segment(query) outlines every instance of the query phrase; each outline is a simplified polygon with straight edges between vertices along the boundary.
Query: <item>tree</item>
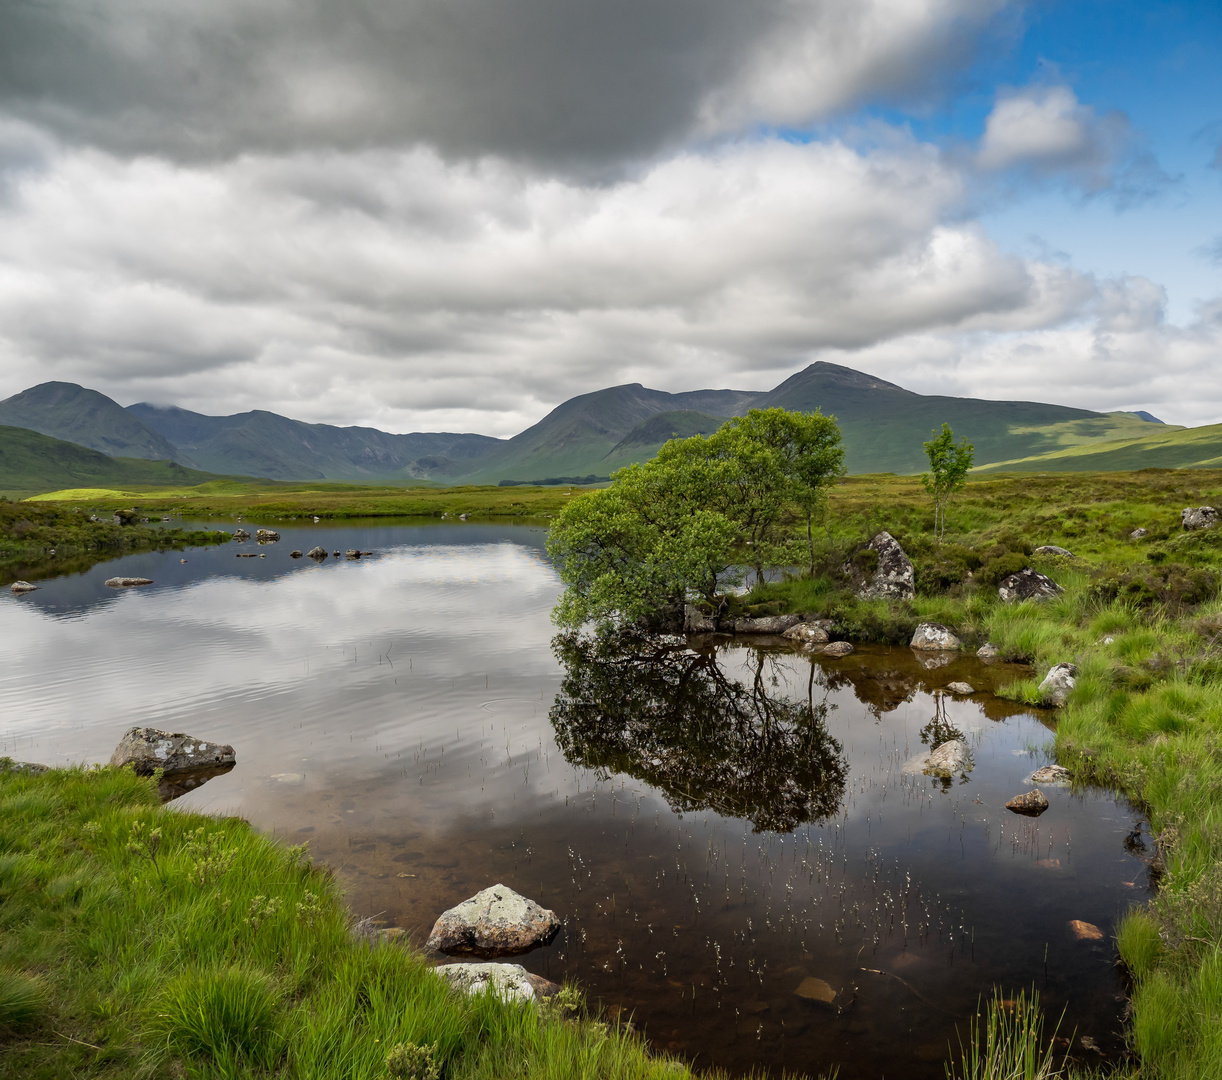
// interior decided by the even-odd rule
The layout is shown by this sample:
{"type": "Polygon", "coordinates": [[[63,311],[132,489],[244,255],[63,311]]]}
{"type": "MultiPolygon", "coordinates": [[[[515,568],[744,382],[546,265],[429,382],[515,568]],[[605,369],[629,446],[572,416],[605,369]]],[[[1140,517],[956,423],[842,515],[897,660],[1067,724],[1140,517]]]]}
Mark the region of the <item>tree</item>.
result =
{"type": "Polygon", "coordinates": [[[609,488],[582,497],[565,507],[549,531],[548,550],[567,588],[554,616],[562,625],[577,625],[587,620],[630,622],[696,596],[712,601],[741,547],[750,548],[752,564],[761,578],[766,566],[782,564],[793,555],[779,528],[786,512],[795,502],[807,516],[808,528],[830,479],[843,472],[843,452],[835,419],[769,408],[730,421],[712,435],[669,440],[653,460],[616,471],[609,488]]]}
{"type": "Polygon", "coordinates": [[[934,530],[939,542],[944,537],[946,508],[953,494],[965,487],[967,473],[973,464],[974,446],[964,437],[955,443],[953,433],[948,423],[943,422],[941,434],[935,432],[933,438],[923,444],[931,468],[921,476],[922,484],[933,499],[935,509],[934,530]]]}

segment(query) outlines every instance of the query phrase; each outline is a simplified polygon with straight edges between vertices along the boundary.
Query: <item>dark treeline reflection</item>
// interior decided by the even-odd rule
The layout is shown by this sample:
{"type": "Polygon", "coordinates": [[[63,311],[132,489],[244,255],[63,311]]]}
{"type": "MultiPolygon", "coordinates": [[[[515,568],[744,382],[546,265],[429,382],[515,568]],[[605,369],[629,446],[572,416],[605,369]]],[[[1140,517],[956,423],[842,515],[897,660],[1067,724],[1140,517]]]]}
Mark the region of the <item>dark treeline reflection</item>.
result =
{"type": "Polygon", "coordinates": [[[566,673],[550,715],[558,745],[570,763],[606,773],[626,773],[660,788],[675,811],[711,810],[749,820],[755,830],[785,831],[836,813],[845,790],[847,766],[840,743],[826,730],[827,703],[814,697],[816,670],[812,665],[805,702],[784,697],[776,669],[777,659],[757,650],[749,650],[750,681],[731,676],[719,662],[715,650],[694,651],[680,639],[608,634],[585,636],[570,632],[553,639],[553,648],[566,673]]]}

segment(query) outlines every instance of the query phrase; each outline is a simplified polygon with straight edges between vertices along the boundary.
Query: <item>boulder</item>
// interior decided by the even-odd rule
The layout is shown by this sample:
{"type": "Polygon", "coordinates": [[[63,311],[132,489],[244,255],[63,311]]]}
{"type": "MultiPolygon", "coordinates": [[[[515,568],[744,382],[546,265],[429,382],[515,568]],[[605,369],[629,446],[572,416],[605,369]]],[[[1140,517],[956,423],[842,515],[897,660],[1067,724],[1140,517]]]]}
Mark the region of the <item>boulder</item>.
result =
{"type": "Polygon", "coordinates": [[[1049,801],[1038,788],[1014,797],[1006,803],[1006,808],[1015,813],[1031,816],[1037,816],[1048,809],[1049,801]]]}
{"type": "Polygon", "coordinates": [[[233,541],[243,542],[250,539],[250,533],[242,528],[237,528],[232,535],[233,541]]]}
{"type": "Polygon", "coordinates": [[[916,629],[910,644],[911,649],[926,651],[944,651],[957,650],[961,648],[961,641],[948,627],[937,623],[921,623],[916,629]]]}
{"type": "Polygon", "coordinates": [[[325,560],[328,556],[328,552],[320,546],[316,546],[306,553],[306,556],[317,561],[325,560]]]}
{"type": "Polygon", "coordinates": [[[45,772],[50,768],[45,764],[14,761],[5,757],[0,757],[0,772],[12,772],[30,775],[38,775],[45,772]]]}
{"type": "Polygon", "coordinates": [[[977,650],[976,654],[978,658],[987,660],[994,659],[999,655],[1000,651],[996,645],[986,642],[977,650]]]}
{"type": "Polygon", "coordinates": [[[770,634],[779,635],[799,622],[799,616],[791,614],[785,615],[750,617],[737,618],[733,622],[733,629],[735,633],[746,634],[770,634]]]}
{"type": "Polygon", "coordinates": [[[521,965],[508,963],[455,963],[439,966],[433,969],[436,974],[448,982],[452,988],[464,994],[475,995],[487,992],[489,988],[505,1002],[533,1003],[541,999],[550,997],[559,992],[559,985],[526,971],[521,965]]]}
{"type": "Polygon", "coordinates": [[[1032,773],[1026,782],[1037,784],[1045,784],[1066,786],[1070,784],[1071,778],[1069,771],[1060,765],[1052,764],[1041,768],[1032,773]]]}
{"type": "Polygon", "coordinates": [[[256,542],[262,544],[278,542],[280,539],[280,535],[277,531],[263,528],[258,528],[255,535],[256,542]]]}
{"type": "Polygon", "coordinates": [[[1045,699],[1058,706],[1063,705],[1070,693],[1075,688],[1077,670],[1076,665],[1069,663],[1061,663],[1051,668],[1039,686],[1039,691],[1045,699]]]}
{"type": "Polygon", "coordinates": [[[905,764],[902,771],[906,774],[925,774],[947,779],[957,774],[966,774],[973,766],[972,756],[965,742],[957,738],[942,743],[927,754],[912,759],[905,764]]]}
{"type": "Polygon", "coordinates": [[[1059,585],[1046,576],[1029,567],[1017,573],[1009,575],[1000,582],[998,589],[998,595],[1003,602],[1009,602],[1031,600],[1042,600],[1054,597],[1063,590],[1059,585]]]}
{"type": "Polygon", "coordinates": [[[1202,506],[1198,507],[1185,507],[1181,513],[1181,519],[1183,530],[1196,530],[1210,528],[1218,521],[1219,512],[1216,508],[1209,506],[1202,506]]]}
{"type": "Polygon", "coordinates": [[[1066,549],[1055,545],[1043,545],[1034,549],[1033,554],[1073,559],[1077,557],[1073,553],[1066,549]]]}
{"type": "Polygon", "coordinates": [[[974,689],[970,684],[960,681],[948,683],[946,690],[951,693],[958,695],[971,695],[975,693],[974,689]]]}
{"type": "Polygon", "coordinates": [[[12,593],[17,594],[22,594],[38,590],[39,586],[23,580],[19,580],[12,583],[10,587],[12,593]]]}
{"type": "Polygon", "coordinates": [[[345,557],[350,560],[359,560],[362,553],[357,549],[347,549],[345,553],[345,557]]]}
{"type": "Polygon", "coordinates": [[[815,623],[800,623],[785,630],[782,637],[806,646],[815,646],[827,644],[829,640],[828,631],[822,626],[815,623]]]}
{"type": "Polygon", "coordinates": [[[877,567],[872,575],[857,592],[860,599],[892,599],[911,600],[915,592],[915,575],[913,565],[899,543],[887,531],[882,531],[872,538],[867,547],[878,554],[877,567]]]}
{"type": "Polygon", "coordinates": [[[294,550],[289,553],[290,558],[297,559],[301,558],[304,554],[299,550],[294,550]]]}
{"type": "Polygon", "coordinates": [[[111,757],[110,765],[117,768],[130,764],[139,775],[150,775],[158,768],[167,773],[233,764],[237,758],[232,746],[206,741],[181,733],[171,733],[150,727],[133,727],[126,732],[111,757]]]}
{"type": "Polygon", "coordinates": [[[717,628],[716,619],[704,613],[694,604],[686,604],[684,608],[684,632],[689,633],[708,633],[715,632],[717,628]]]}
{"type": "Polygon", "coordinates": [[[843,657],[848,655],[854,651],[852,644],[846,641],[836,641],[823,646],[821,652],[825,655],[833,657],[843,657]]]}
{"type": "Polygon", "coordinates": [[[105,581],[105,586],[115,588],[125,588],[142,586],[153,583],[152,579],[137,577],[113,577],[105,581]]]}
{"type": "Polygon", "coordinates": [[[1133,530],[1129,535],[1131,540],[1136,540],[1141,539],[1149,535],[1149,530],[1142,527],[1140,527],[1133,530]]]}
{"type": "Polygon", "coordinates": [[[499,882],[443,913],[436,922],[427,941],[428,948],[447,953],[469,953],[487,956],[495,956],[523,952],[550,939],[558,930],[560,923],[555,913],[520,895],[499,882]]]}

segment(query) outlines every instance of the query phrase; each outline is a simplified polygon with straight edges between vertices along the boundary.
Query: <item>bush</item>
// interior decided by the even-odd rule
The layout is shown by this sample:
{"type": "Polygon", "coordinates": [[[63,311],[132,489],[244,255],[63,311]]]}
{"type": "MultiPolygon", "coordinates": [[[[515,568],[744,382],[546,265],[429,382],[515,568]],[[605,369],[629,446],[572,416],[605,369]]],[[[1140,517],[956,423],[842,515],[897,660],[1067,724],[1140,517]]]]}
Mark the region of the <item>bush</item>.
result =
{"type": "Polygon", "coordinates": [[[1090,588],[1090,599],[1101,604],[1119,601],[1140,608],[1149,608],[1160,605],[1175,609],[1195,606],[1216,596],[1221,579],[1217,570],[1205,567],[1190,567],[1180,563],[1165,563],[1147,569],[1139,568],[1129,570],[1109,569],[1096,576],[1090,588]]]}

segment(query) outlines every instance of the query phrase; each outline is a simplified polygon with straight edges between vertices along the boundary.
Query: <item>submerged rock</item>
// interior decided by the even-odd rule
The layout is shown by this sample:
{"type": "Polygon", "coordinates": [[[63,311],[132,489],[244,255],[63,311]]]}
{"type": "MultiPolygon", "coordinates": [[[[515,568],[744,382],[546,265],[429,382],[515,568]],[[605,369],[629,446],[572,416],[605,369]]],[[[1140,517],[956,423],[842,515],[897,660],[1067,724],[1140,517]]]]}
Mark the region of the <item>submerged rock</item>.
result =
{"type": "Polygon", "coordinates": [[[911,649],[926,651],[946,651],[957,650],[961,648],[961,641],[948,627],[937,623],[921,623],[916,629],[910,644],[911,649]]]}
{"type": "Polygon", "coordinates": [[[1005,603],[1028,600],[1042,600],[1054,597],[1063,589],[1051,579],[1029,567],[1006,577],[998,584],[998,597],[1005,603]]]}
{"type": "Polygon", "coordinates": [[[1049,808],[1049,802],[1046,796],[1036,788],[1014,797],[1005,804],[1007,809],[1015,813],[1031,816],[1037,816],[1049,808]]]}
{"type": "Polygon", "coordinates": [[[1196,530],[1209,528],[1217,523],[1219,516],[1219,511],[1211,506],[1202,506],[1198,507],[1186,507],[1181,512],[1181,519],[1183,530],[1196,530]]]}
{"type": "Polygon", "coordinates": [[[105,586],[115,588],[125,588],[142,586],[153,583],[152,579],[137,577],[113,577],[105,581],[105,586]]]}
{"type": "Polygon", "coordinates": [[[835,657],[841,657],[846,656],[854,651],[852,644],[846,641],[836,641],[825,645],[820,651],[825,655],[835,657]]]}
{"type": "Polygon", "coordinates": [[[782,635],[785,638],[807,646],[823,645],[829,643],[829,635],[827,630],[822,626],[816,623],[799,623],[786,630],[782,635]]]}
{"type": "Polygon", "coordinates": [[[1077,940],[1102,940],[1104,936],[1100,928],[1094,924],[1081,920],[1071,920],[1068,925],[1071,932],[1077,940]]]}
{"type": "Polygon", "coordinates": [[[172,733],[149,727],[133,727],[126,732],[111,757],[110,765],[117,768],[130,764],[139,775],[150,775],[159,767],[166,773],[235,764],[236,756],[232,746],[203,740],[181,733],[172,733]]]}
{"type": "Polygon", "coordinates": [[[875,571],[857,592],[860,599],[888,599],[911,600],[915,593],[915,574],[913,565],[899,543],[887,531],[882,531],[872,538],[867,547],[877,553],[878,559],[875,571]]]}
{"type": "Polygon", "coordinates": [[[1073,553],[1066,549],[1055,545],[1043,545],[1034,549],[1033,554],[1073,559],[1077,557],[1073,553]]]}
{"type": "Polygon", "coordinates": [[[316,546],[307,552],[306,551],[306,556],[317,561],[325,560],[328,556],[326,549],[316,545],[316,546]]]}
{"type": "Polygon", "coordinates": [[[15,594],[22,594],[38,590],[40,587],[24,580],[19,580],[12,583],[10,587],[11,592],[15,594]]]}
{"type": "Polygon", "coordinates": [[[1069,663],[1061,663],[1050,669],[1038,688],[1044,699],[1058,706],[1063,705],[1070,693],[1075,688],[1077,670],[1076,665],[1069,663]]]}
{"type": "Polygon", "coordinates": [[[975,689],[970,684],[960,681],[948,683],[946,688],[948,692],[958,695],[971,695],[975,693],[975,689]]]}
{"type": "Polygon", "coordinates": [[[506,955],[525,951],[550,939],[559,928],[559,920],[554,912],[498,883],[443,913],[437,920],[427,941],[428,948],[447,953],[470,953],[488,956],[506,955]]]}
{"type": "Polygon", "coordinates": [[[796,996],[830,1005],[834,1002],[837,996],[837,991],[825,980],[811,976],[806,976],[795,991],[796,996]]]}
{"type": "Polygon", "coordinates": [[[489,988],[504,1001],[530,1003],[550,997],[559,992],[559,985],[526,971],[521,965],[508,963],[456,963],[439,966],[433,969],[436,974],[447,981],[455,990],[468,995],[473,995],[487,992],[489,988]]]}

